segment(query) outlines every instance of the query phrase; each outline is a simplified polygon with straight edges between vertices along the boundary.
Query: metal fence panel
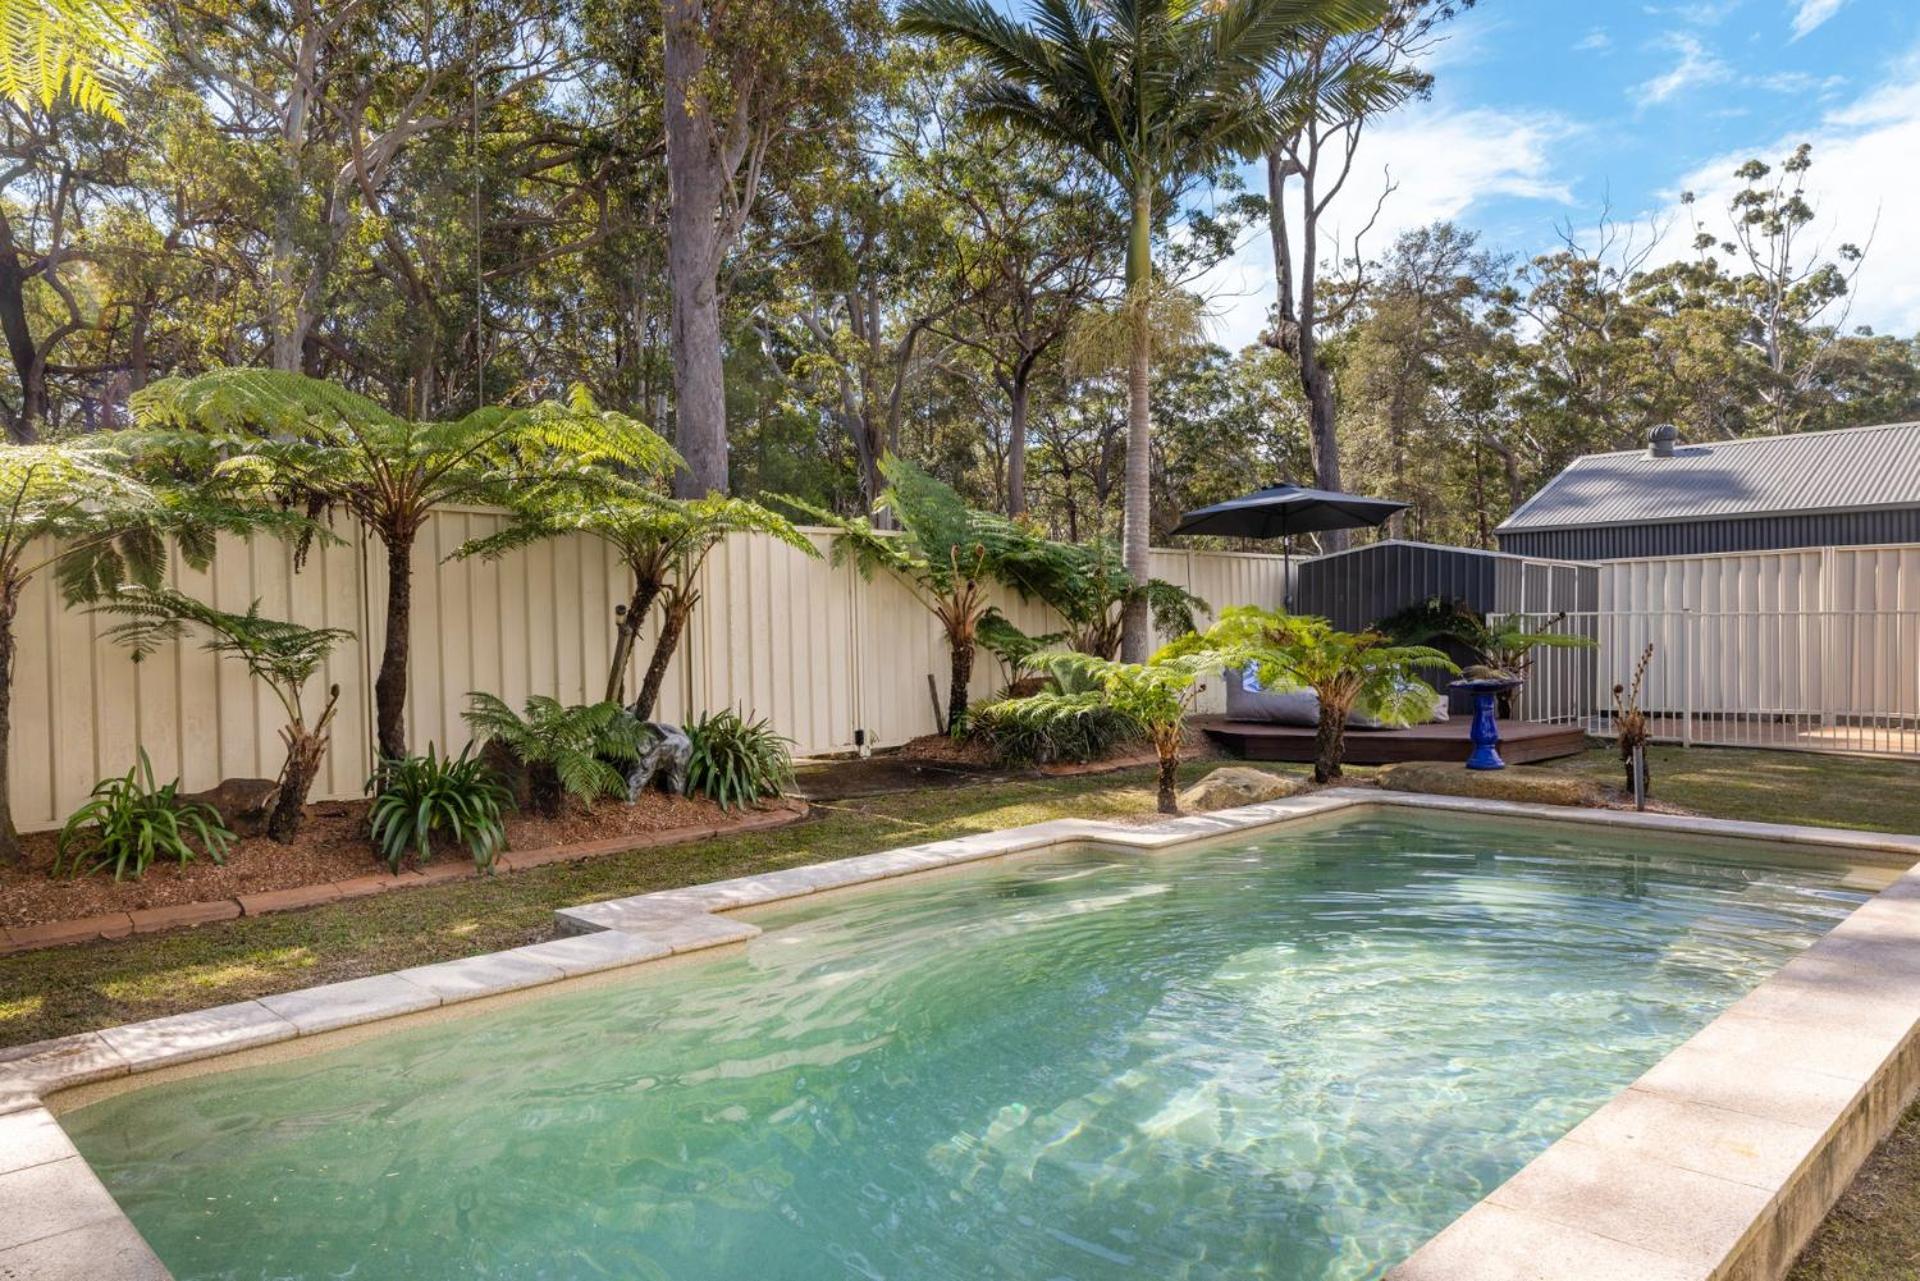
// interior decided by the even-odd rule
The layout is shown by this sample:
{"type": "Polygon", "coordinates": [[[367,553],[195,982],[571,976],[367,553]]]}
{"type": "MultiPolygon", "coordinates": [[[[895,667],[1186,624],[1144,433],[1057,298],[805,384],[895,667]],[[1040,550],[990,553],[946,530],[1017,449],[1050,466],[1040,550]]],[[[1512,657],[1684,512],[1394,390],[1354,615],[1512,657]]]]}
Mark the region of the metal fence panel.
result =
{"type": "MultiPolygon", "coordinates": [[[[937,729],[928,676],[944,704],[950,668],[941,628],[907,588],[883,574],[863,581],[853,568],[811,558],[768,538],[739,536],[714,550],[702,578],[702,598],[665,682],[656,715],[675,722],[733,705],[765,716],[805,754],[851,749],[861,727],[874,747],[896,744],[937,729]]],[[[103,636],[113,621],[63,606],[48,574],[29,584],[17,617],[10,793],[22,830],[56,828],[102,776],[126,771],[144,746],[161,778],[180,776],[188,789],[208,788],[224,777],[275,775],[281,762],[279,705],[235,663],[218,660],[193,641],[165,647],[138,665],[103,636]]],[[[550,540],[489,561],[447,559],[466,540],[498,528],[503,514],[476,507],[436,510],[414,547],[412,637],[407,718],[410,744],[456,750],[468,740],[462,717],[470,690],[487,690],[516,705],[535,692],[578,703],[602,697],[613,640],[613,609],[631,596],[624,567],[600,540],[579,536],[550,540]]],[[[315,800],[358,798],[373,763],[372,678],[384,643],[385,553],[341,517],[338,544],[316,548],[297,572],[290,549],[277,541],[225,539],[208,572],[174,568],[174,585],[224,609],[241,610],[258,598],[267,614],[353,630],[358,639],[338,650],[308,696],[313,705],[331,682],[343,688],[332,744],[314,791],[315,800]]],[[[1282,557],[1155,550],[1152,570],[1213,603],[1277,606],[1283,598],[1282,557]]],[[[1014,622],[1038,632],[1059,626],[1044,607],[1003,594],[995,599],[1014,622]]],[[[1005,683],[997,662],[983,650],[976,659],[971,695],[988,698],[1005,683]]],[[[636,691],[657,629],[657,617],[644,630],[627,675],[628,697],[636,691]]],[[[828,533],[808,532],[824,553],[828,533]]]]}

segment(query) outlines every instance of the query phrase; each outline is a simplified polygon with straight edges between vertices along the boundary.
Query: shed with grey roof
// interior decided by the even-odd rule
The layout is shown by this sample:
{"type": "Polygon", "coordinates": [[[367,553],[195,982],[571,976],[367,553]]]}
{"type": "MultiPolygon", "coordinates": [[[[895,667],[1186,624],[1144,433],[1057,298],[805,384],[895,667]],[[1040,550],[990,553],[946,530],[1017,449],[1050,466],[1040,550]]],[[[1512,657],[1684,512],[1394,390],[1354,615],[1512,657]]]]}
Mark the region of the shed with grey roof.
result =
{"type": "Polygon", "coordinates": [[[1587,561],[1807,547],[1920,543],[1920,423],[1901,423],[1708,443],[1682,443],[1671,426],[1656,427],[1646,449],[1584,456],[1574,461],[1494,531],[1502,551],[1526,556],[1587,561]]]}

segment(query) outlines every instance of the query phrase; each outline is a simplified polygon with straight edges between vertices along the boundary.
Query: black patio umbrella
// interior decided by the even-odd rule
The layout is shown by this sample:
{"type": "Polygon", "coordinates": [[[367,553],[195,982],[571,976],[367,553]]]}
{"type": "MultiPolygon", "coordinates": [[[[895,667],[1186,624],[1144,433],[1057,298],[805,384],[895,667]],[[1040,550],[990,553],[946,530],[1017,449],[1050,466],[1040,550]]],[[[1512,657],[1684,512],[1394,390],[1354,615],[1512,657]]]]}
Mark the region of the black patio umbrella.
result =
{"type": "Polygon", "coordinates": [[[1171,534],[1199,534],[1260,539],[1282,538],[1285,564],[1286,606],[1291,609],[1291,537],[1297,534],[1376,526],[1408,507],[1408,503],[1290,485],[1282,485],[1186,513],[1171,534]]]}

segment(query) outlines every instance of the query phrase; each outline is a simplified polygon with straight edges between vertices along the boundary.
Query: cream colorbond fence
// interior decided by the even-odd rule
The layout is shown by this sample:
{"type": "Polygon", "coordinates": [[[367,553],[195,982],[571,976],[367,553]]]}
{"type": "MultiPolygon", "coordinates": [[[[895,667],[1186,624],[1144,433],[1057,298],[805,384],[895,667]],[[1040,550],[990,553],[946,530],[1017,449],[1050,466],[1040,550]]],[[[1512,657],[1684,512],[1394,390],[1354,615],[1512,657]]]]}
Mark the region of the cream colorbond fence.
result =
{"type": "Polygon", "coordinates": [[[1599,611],[1569,617],[1568,626],[1597,640],[1597,651],[1542,653],[1525,699],[1529,718],[1585,722],[1600,732],[1611,732],[1611,686],[1628,681],[1645,645],[1654,646],[1641,699],[1659,738],[1686,743],[1920,756],[1920,545],[1814,549],[1623,561],[1601,565],[1599,611]]]}
{"type": "MultiPolygon", "coordinates": [[[[927,675],[945,696],[948,660],[939,627],[900,584],[809,558],[770,539],[741,536],[714,550],[703,576],[703,598],[669,674],[656,716],[674,721],[732,705],[765,715],[805,753],[847,750],[862,727],[875,747],[896,744],[935,729],[927,675]]],[[[139,664],[103,636],[113,621],[64,607],[46,576],[30,585],[19,610],[10,794],[22,830],[57,827],[102,776],[125,772],[143,746],[161,779],[179,775],[188,789],[207,788],[225,777],[274,777],[281,762],[279,706],[236,663],[220,661],[193,642],[165,648],[139,664]]],[[[623,566],[602,542],[582,536],[552,540],[492,561],[444,559],[467,539],[495,530],[505,518],[493,510],[454,508],[436,513],[416,542],[408,720],[409,744],[459,747],[469,737],[460,716],[471,690],[494,692],[515,706],[535,692],[574,702],[600,698],[611,657],[613,608],[630,594],[623,566]]],[[[175,585],[223,609],[239,610],[258,598],[268,614],[354,631],[309,695],[336,681],[343,692],[333,743],[315,787],[315,800],[359,797],[372,764],[372,677],[384,642],[385,556],[342,519],[342,545],[316,549],[297,574],[288,548],[272,539],[224,540],[209,572],[175,568],[175,585]]],[[[1153,571],[1213,603],[1276,605],[1283,599],[1282,558],[1275,556],[1155,550],[1153,571]]],[[[1001,608],[1024,626],[1051,628],[1043,607],[1003,599],[1001,608]]],[[[974,696],[988,695],[1001,678],[996,661],[982,652],[975,671],[974,696]]],[[[635,689],[654,631],[643,632],[627,687],[635,689]]],[[[828,534],[810,531],[824,552],[828,534]]]]}

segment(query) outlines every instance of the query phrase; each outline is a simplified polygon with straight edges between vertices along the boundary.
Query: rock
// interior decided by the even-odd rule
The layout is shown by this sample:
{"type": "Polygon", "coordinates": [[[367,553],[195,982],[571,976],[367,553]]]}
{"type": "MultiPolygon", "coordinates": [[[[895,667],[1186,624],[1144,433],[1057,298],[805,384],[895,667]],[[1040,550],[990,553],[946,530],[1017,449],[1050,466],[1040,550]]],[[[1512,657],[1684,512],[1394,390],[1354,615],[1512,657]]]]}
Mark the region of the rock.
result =
{"type": "Polygon", "coordinates": [[[1606,802],[1606,792],[1596,783],[1556,771],[1520,766],[1494,771],[1472,771],[1459,764],[1436,762],[1406,762],[1384,768],[1377,777],[1380,787],[1422,793],[1530,803],[1601,808],[1606,802]]]}
{"type": "Polygon", "coordinates": [[[651,785],[671,794],[685,794],[692,744],[690,738],[682,727],[656,722],[645,722],[653,744],[644,750],[638,762],[627,768],[628,801],[636,800],[651,785]]]}
{"type": "Polygon", "coordinates": [[[524,812],[530,810],[532,789],[530,773],[514,753],[497,739],[489,739],[483,745],[477,758],[492,770],[508,791],[517,810],[524,812]]]}
{"type": "Polygon", "coordinates": [[[1302,779],[1279,775],[1244,766],[1229,766],[1216,769],[1180,793],[1178,800],[1182,811],[1211,811],[1262,803],[1292,796],[1304,790],[1307,784],[1302,779]]]}
{"type": "Polygon", "coordinates": [[[208,806],[217,812],[227,827],[237,836],[245,838],[263,835],[279,789],[277,780],[258,778],[235,778],[224,780],[212,789],[196,793],[180,794],[177,799],[182,804],[199,804],[208,806]]]}

